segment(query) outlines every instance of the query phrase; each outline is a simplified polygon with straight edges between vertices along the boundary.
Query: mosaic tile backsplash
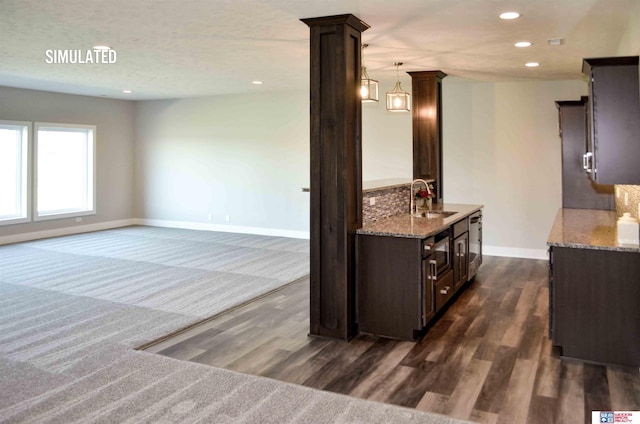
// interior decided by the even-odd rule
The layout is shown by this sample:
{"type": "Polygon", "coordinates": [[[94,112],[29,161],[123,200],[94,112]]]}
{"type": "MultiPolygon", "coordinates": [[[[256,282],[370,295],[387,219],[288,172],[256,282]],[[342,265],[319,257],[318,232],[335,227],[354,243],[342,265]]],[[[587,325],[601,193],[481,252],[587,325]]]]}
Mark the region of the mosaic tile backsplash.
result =
{"type": "Polygon", "coordinates": [[[623,213],[627,212],[637,219],[639,218],[640,188],[638,185],[616,185],[615,207],[617,216],[621,216],[623,213]],[[625,193],[628,199],[627,205],[625,205],[625,193]]]}
{"type": "Polygon", "coordinates": [[[370,190],[363,193],[363,223],[371,222],[380,219],[401,213],[409,211],[410,207],[410,185],[387,188],[376,190],[370,190]],[[375,205],[370,205],[370,199],[375,196],[375,205]]]}

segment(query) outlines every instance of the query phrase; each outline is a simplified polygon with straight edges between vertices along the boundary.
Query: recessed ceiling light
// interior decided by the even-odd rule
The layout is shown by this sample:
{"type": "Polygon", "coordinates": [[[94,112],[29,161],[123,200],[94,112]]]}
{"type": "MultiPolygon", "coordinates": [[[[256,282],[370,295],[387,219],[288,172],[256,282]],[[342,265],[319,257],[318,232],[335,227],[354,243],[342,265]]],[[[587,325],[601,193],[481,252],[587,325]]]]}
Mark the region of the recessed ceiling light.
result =
{"type": "Polygon", "coordinates": [[[92,47],[94,48],[92,49],[102,51],[108,51],[112,48],[106,45],[96,45],[92,47]]]}
{"type": "Polygon", "coordinates": [[[528,47],[532,45],[532,43],[528,41],[519,41],[514,44],[515,47],[520,47],[518,48],[524,47],[528,47]]]}
{"type": "Polygon", "coordinates": [[[253,83],[251,84],[257,85],[261,85],[264,83],[261,81],[256,80],[251,82],[253,83]]]}
{"type": "Polygon", "coordinates": [[[520,14],[517,12],[512,12],[505,12],[500,14],[499,17],[506,20],[516,19],[520,17],[520,14]]]}
{"type": "Polygon", "coordinates": [[[539,63],[537,62],[529,62],[524,65],[527,67],[538,67],[539,65],[539,63]]]}
{"type": "Polygon", "coordinates": [[[134,92],[133,91],[128,89],[125,89],[121,91],[126,94],[130,94],[134,92]]]}

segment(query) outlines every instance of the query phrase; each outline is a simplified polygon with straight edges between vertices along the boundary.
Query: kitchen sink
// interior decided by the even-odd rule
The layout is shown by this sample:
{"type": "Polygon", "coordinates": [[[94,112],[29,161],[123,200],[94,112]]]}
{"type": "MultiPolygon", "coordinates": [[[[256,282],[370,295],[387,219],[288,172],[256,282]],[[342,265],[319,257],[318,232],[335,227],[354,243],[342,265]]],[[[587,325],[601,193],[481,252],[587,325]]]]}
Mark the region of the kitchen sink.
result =
{"type": "Polygon", "coordinates": [[[453,215],[457,213],[457,212],[448,211],[430,210],[432,211],[419,212],[414,215],[414,216],[419,217],[424,217],[429,219],[440,218],[445,218],[453,215]]]}

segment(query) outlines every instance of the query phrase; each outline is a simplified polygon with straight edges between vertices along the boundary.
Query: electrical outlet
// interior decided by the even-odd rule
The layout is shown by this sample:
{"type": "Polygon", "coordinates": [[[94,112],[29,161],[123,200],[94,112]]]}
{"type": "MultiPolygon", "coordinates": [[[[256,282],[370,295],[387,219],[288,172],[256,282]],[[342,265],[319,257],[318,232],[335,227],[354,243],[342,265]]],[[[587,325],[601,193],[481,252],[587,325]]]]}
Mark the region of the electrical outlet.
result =
{"type": "Polygon", "coordinates": [[[76,219],[75,217],[75,222],[78,223],[82,222],[82,218],[81,217],[77,217],[76,219]]]}
{"type": "Polygon", "coordinates": [[[376,204],[376,199],[375,197],[371,197],[370,199],[369,197],[369,202],[370,206],[372,206],[376,204]]]}
{"type": "Polygon", "coordinates": [[[226,214],[228,215],[225,215],[225,220],[228,224],[230,221],[230,215],[226,214]]]}
{"type": "Polygon", "coordinates": [[[628,192],[625,192],[624,195],[624,200],[625,206],[628,206],[628,192]]]}

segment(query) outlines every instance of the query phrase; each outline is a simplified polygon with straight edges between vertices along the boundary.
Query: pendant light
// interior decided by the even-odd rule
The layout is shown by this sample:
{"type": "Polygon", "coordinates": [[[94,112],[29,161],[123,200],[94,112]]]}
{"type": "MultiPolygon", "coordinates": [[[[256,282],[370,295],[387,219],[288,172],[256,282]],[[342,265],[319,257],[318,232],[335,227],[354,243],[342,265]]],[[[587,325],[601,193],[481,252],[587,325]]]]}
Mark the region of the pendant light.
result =
{"type": "Polygon", "coordinates": [[[410,111],[410,94],[402,89],[401,84],[399,78],[399,66],[404,64],[401,62],[397,62],[393,64],[396,66],[397,80],[393,90],[391,92],[387,92],[386,96],[387,98],[387,110],[394,112],[403,112],[410,111]]]}
{"type": "MultiPolygon", "coordinates": [[[[362,102],[378,102],[379,98],[378,91],[379,86],[378,81],[371,79],[368,74],[366,70],[366,66],[364,64],[364,55],[362,55],[361,78],[361,84],[360,93],[362,102]]],[[[362,53],[364,50],[369,44],[362,44],[362,53]]]]}

